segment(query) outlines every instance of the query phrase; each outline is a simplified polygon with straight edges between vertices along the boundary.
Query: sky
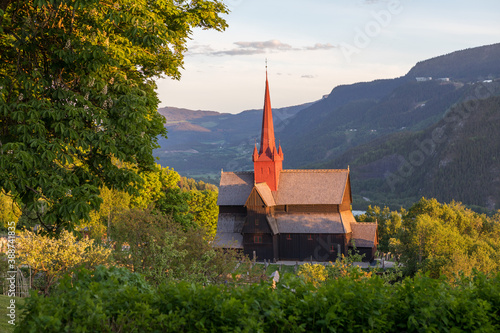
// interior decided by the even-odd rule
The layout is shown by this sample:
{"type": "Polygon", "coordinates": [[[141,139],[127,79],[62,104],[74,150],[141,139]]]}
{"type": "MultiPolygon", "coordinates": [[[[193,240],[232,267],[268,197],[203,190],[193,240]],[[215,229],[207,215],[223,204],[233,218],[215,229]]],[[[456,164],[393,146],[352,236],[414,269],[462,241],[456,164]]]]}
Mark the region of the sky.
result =
{"type": "Polygon", "coordinates": [[[229,26],[224,32],[195,29],[189,42],[180,81],[167,78],[157,80],[160,107],[170,106],[195,110],[207,110],[231,113],[252,109],[261,109],[263,105],[266,72],[265,63],[267,59],[272,108],[278,108],[316,101],[339,85],[403,76],[418,62],[455,51],[500,42],[500,1],[493,0],[224,0],[231,12],[224,16],[229,26]]]}

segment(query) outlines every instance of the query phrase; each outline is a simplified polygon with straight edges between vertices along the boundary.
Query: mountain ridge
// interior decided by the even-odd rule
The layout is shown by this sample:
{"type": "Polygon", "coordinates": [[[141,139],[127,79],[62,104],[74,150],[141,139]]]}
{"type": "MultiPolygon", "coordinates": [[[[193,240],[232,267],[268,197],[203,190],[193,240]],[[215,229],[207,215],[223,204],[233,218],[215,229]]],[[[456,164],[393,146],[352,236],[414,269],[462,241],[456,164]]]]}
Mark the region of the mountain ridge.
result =
{"type": "MultiPolygon", "coordinates": [[[[351,163],[360,177],[364,177],[363,170],[372,174],[384,166],[388,170],[398,165],[397,155],[387,155],[379,161],[372,161],[364,166],[345,157],[355,154],[357,148],[371,143],[383,145],[389,142],[393,149],[411,139],[415,133],[424,132],[441,121],[453,109],[465,102],[476,99],[475,92],[479,87],[486,89],[497,84],[500,77],[500,62],[495,61],[500,53],[500,43],[487,46],[459,51],[419,62],[404,76],[393,79],[378,80],[334,87],[327,97],[309,104],[273,110],[276,136],[281,142],[284,153],[284,168],[322,167],[334,165],[344,169],[351,163]]],[[[167,125],[170,139],[162,143],[163,155],[159,154],[162,164],[174,167],[181,174],[217,184],[219,170],[243,171],[252,169],[251,152],[260,134],[261,110],[249,110],[235,115],[229,114],[207,113],[188,119],[180,120],[170,117],[171,121],[167,125]],[[178,126],[185,121],[194,127],[183,130],[178,126]]],[[[357,190],[361,192],[367,185],[380,186],[378,179],[363,179],[357,190]]],[[[495,87],[492,92],[486,92],[490,97],[500,94],[495,87]]],[[[421,192],[402,193],[412,198],[421,192]]],[[[359,196],[354,204],[361,206],[359,196]]],[[[381,197],[382,193],[371,193],[376,197],[381,197]]]]}

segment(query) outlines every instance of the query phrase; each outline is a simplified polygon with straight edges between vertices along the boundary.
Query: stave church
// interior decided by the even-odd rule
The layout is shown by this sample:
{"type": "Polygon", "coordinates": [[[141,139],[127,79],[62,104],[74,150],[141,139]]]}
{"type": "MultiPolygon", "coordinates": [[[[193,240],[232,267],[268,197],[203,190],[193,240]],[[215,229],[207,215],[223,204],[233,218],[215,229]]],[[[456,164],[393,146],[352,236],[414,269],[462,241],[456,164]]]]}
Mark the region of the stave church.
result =
{"type": "Polygon", "coordinates": [[[374,257],[377,246],[377,223],[357,223],[351,211],[352,198],[349,169],[305,170],[283,170],[284,154],[280,144],[276,147],[267,71],[260,145],[255,147],[252,156],[254,171],[242,172],[221,172],[218,201],[219,211],[216,237],[214,242],[216,247],[239,249],[251,258],[258,260],[333,261],[341,254],[347,255],[349,250],[355,248],[359,253],[364,255],[363,261],[371,261],[374,257]]]}

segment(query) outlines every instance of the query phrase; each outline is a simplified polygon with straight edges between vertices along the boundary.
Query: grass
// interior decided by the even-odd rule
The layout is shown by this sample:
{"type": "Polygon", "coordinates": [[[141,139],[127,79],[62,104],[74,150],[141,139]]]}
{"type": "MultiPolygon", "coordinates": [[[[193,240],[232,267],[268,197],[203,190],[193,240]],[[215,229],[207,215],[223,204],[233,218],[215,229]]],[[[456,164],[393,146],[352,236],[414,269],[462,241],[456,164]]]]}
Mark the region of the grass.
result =
{"type": "Polygon", "coordinates": [[[17,324],[19,323],[19,319],[22,313],[19,307],[22,304],[24,304],[24,298],[14,297],[12,298],[8,296],[4,295],[0,295],[0,333],[10,333],[14,331],[15,326],[7,322],[11,320],[7,315],[9,312],[8,306],[10,305],[11,299],[15,299],[15,307],[16,305],[15,316],[16,314],[15,323],[17,324]]]}

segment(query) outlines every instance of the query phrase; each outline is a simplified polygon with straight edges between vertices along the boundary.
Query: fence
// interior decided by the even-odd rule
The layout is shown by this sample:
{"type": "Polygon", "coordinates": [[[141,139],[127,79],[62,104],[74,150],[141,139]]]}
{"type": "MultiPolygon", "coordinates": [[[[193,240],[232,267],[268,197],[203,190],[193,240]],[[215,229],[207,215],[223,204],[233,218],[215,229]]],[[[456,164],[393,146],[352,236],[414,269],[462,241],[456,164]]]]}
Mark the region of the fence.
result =
{"type": "Polygon", "coordinates": [[[24,266],[19,268],[15,271],[5,273],[2,279],[2,290],[3,295],[8,295],[14,292],[14,295],[18,297],[28,297],[31,289],[31,268],[28,266],[24,266]],[[11,279],[7,279],[15,276],[15,280],[14,289],[12,286],[11,279]]]}

